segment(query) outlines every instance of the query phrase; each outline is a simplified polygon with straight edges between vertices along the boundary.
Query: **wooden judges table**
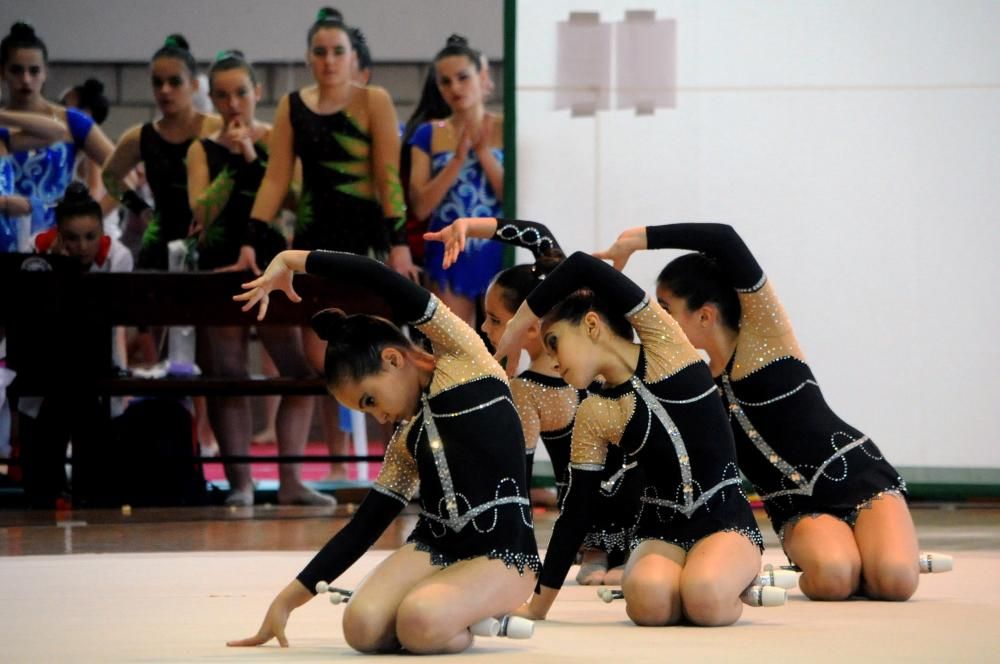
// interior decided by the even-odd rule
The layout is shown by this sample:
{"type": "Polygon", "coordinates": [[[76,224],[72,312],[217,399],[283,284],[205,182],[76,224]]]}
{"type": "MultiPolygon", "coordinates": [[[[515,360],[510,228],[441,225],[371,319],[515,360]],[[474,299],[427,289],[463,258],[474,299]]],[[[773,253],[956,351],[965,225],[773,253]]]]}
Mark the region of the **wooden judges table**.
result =
{"type": "MultiPolygon", "coordinates": [[[[66,257],[0,253],[0,327],[5,330],[7,342],[7,366],[18,374],[8,392],[12,397],[98,398],[103,414],[94,440],[110,437],[110,396],[159,396],[305,394],[326,394],[322,378],[283,378],[235,380],[208,376],[147,379],[118,375],[111,365],[113,326],[172,326],[305,325],[316,311],[336,306],[350,313],[367,313],[391,317],[391,312],[383,298],[360,283],[340,284],[307,275],[296,275],[295,288],[304,301],[294,305],[282,293],[272,296],[265,321],[256,321],[256,313],[243,313],[232,298],[250,276],[246,273],[83,273],[66,257]]],[[[299,461],[312,459],[370,461],[381,457],[357,455],[350,457],[252,457],[256,460],[299,461]]],[[[100,450],[80,450],[74,439],[74,460],[100,450]]],[[[249,457],[223,457],[232,462],[250,461],[249,457]]]]}

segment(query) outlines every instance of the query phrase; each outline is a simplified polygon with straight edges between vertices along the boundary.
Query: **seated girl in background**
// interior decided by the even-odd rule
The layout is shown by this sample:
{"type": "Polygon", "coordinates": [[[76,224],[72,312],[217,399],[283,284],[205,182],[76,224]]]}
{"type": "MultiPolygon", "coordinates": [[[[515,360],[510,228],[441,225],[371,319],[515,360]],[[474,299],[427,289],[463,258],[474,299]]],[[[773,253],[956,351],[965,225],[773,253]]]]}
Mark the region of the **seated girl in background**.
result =
{"type": "Polygon", "coordinates": [[[103,216],[100,205],[91,197],[84,183],[74,182],[67,187],[65,195],[55,208],[56,226],[35,236],[34,247],[38,253],[62,254],[76,259],[83,270],[94,272],[130,272],[133,267],[133,256],[123,244],[104,233],[103,216]]]}

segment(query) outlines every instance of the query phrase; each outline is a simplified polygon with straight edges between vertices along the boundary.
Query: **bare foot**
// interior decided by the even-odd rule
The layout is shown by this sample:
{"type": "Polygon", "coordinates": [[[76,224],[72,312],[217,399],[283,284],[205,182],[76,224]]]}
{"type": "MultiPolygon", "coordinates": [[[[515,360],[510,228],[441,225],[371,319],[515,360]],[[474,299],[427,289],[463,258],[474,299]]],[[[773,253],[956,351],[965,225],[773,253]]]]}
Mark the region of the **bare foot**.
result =
{"type": "Polygon", "coordinates": [[[347,480],[348,476],[346,470],[346,466],[342,464],[331,465],[331,469],[329,472],[321,481],[328,482],[333,482],[347,480]]]}
{"type": "Polygon", "coordinates": [[[577,582],[581,585],[603,585],[607,571],[607,556],[605,552],[599,550],[587,549],[583,553],[580,569],[576,577],[577,582]]]}
{"type": "Polygon", "coordinates": [[[624,565],[608,569],[604,579],[603,584],[609,586],[621,586],[624,572],[624,565]]]}
{"type": "Polygon", "coordinates": [[[338,504],[335,498],[318,492],[309,487],[301,484],[297,486],[287,487],[283,486],[279,488],[278,495],[278,503],[284,505],[301,505],[335,507],[338,504]]]}
{"type": "Polygon", "coordinates": [[[231,507],[252,507],[254,503],[254,490],[252,486],[248,488],[231,490],[225,501],[225,505],[231,507]]]}
{"type": "Polygon", "coordinates": [[[254,434],[252,438],[252,444],[271,444],[276,442],[277,438],[277,434],[275,428],[266,428],[254,434]]]}

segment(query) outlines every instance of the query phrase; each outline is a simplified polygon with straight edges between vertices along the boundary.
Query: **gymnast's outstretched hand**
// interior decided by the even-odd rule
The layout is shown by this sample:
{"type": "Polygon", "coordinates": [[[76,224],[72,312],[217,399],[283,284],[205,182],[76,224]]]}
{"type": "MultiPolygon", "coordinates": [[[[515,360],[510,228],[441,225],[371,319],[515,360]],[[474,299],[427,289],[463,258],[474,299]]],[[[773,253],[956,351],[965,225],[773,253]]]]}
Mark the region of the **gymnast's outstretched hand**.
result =
{"type": "Polygon", "coordinates": [[[539,320],[524,301],[520,306],[514,316],[508,321],[505,331],[498,343],[494,357],[498,360],[505,369],[508,376],[512,377],[516,374],[522,350],[526,342],[528,330],[539,320]]]}
{"type": "Polygon", "coordinates": [[[622,232],[617,240],[607,250],[595,252],[591,255],[597,258],[611,261],[614,268],[620,271],[623,270],[631,255],[638,250],[643,250],[647,248],[646,233],[644,226],[630,228],[622,232]]]}
{"type": "Polygon", "coordinates": [[[266,314],[269,302],[269,294],[274,290],[279,290],[285,293],[289,300],[296,303],[301,302],[302,298],[295,292],[292,282],[294,271],[304,271],[305,261],[309,252],[305,251],[288,250],[280,253],[273,259],[261,276],[252,281],[242,284],[246,292],[232,297],[236,301],[245,302],[241,310],[245,312],[250,311],[256,303],[260,303],[260,307],[257,320],[263,320],[266,314]]]}
{"type": "Polygon", "coordinates": [[[423,235],[424,241],[437,241],[444,244],[444,249],[442,261],[442,268],[447,269],[455,263],[461,253],[465,249],[468,227],[468,218],[458,218],[451,224],[437,231],[427,232],[423,235]]]}
{"type": "Polygon", "coordinates": [[[280,646],[284,648],[289,646],[285,633],[285,628],[292,610],[312,599],[312,595],[298,580],[294,580],[277,595],[270,605],[258,632],[253,636],[242,639],[228,641],[226,646],[235,647],[260,646],[266,643],[273,638],[277,639],[280,646]]]}

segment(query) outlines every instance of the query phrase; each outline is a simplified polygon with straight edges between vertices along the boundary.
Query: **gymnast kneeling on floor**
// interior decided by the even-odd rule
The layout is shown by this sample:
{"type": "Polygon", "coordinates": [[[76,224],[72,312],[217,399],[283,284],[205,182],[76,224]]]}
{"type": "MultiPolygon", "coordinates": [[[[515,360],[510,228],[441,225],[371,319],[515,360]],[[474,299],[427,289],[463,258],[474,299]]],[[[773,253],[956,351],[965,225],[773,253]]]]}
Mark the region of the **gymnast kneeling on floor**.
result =
{"type": "Polygon", "coordinates": [[[399,422],[387,449],[382,472],[350,521],[274,599],[256,636],[229,643],[235,646],[260,645],[274,638],[286,646],[285,626],[292,610],[313,598],[317,583],[333,581],[365,553],[419,490],[422,513],[406,544],[378,565],[354,590],[343,616],[344,635],[351,648],[368,653],[404,650],[416,653],[455,653],[471,646],[475,625],[512,612],[529,596],[540,566],[526,485],[523,435],[505,374],[475,332],[425,289],[368,257],[329,251],[282,251],[261,277],[244,285],[246,292],[234,298],[245,302],[244,311],[260,304],[259,319],[266,315],[270,291],[281,290],[295,303],[301,300],[291,285],[294,272],[305,272],[345,283],[365,283],[384,296],[398,319],[408,320],[432,342],[431,354],[414,346],[393,323],[378,317],[327,310],[315,315],[312,326],[327,343],[325,371],[329,392],[344,405],[372,415],[382,422],[399,422]]]}

